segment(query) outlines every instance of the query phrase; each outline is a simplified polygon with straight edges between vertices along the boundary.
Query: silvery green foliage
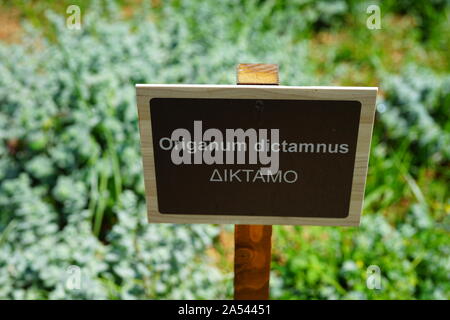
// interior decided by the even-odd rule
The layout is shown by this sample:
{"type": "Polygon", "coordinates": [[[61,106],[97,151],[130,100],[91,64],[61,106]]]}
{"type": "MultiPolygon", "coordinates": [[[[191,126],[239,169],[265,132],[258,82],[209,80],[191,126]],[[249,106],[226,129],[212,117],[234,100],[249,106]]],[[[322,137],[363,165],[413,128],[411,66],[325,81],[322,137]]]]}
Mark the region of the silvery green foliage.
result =
{"type": "Polygon", "coordinates": [[[223,296],[222,275],[210,265],[205,253],[218,231],[217,227],[206,225],[150,225],[146,222],[143,183],[136,110],[134,84],[145,82],[191,82],[195,79],[207,79],[201,58],[187,71],[180,68],[179,59],[187,65],[197,54],[181,48],[186,42],[182,27],[176,22],[167,25],[171,32],[160,32],[153,23],[145,23],[133,32],[127,23],[106,23],[94,14],[86,18],[83,32],[74,32],[66,29],[62,17],[48,15],[57,30],[57,39],[52,43],[38,39],[32,30],[24,44],[13,46],[0,46],[0,208],[0,298],[48,298],[55,299],[78,298],[218,298],[223,296]],[[73,264],[81,269],[81,284],[79,288],[67,287],[70,276],[68,269],[73,264]]]}
{"type": "MultiPolygon", "coordinates": [[[[134,83],[233,83],[236,62],[258,62],[279,63],[282,82],[288,85],[332,84],[333,74],[318,77],[317,66],[307,60],[307,42],[294,40],[296,32],[321,21],[312,7],[322,7],[326,1],[281,3],[292,10],[275,10],[271,1],[254,11],[257,2],[218,1],[213,6],[208,1],[181,1],[162,7],[160,15],[148,21],[145,9],[138,20],[122,22],[116,18],[106,22],[97,9],[90,9],[80,32],[66,29],[64,18],[50,14],[48,18],[55,28],[55,39],[48,42],[31,30],[23,44],[11,46],[0,45],[0,298],[60,298],[64,299],[101,298],[219,298],[224,296],[230,281],[210,265],[205,253],[219,230],[211,225],[150,225],[146,223],[144,193],[134,88],[134,83]],[[68,288],[70,266],[80,266],[81,288],[68,288]],[[299,9],[305,7],[303,18],[299,18],[299,9]]],[[[395,229],[382,217],[367,215],[359,233],[327,228],[331,241],[302,244],[302,255],[289,243],[285,249],[292,254],[279,271],[285,277],[272,279],[274,297],[288,297],[293,292],[295,297],[352,298],[378,297],[364,291],[364,271],[356,262],[380,263],[382,270],[391,272],[390,278],[405,280],[400,296],[408,297],[423,274],[429,278],[421,282],[424,297],[448,298],[448,258],[448,246],[443,246],[443,232],[438,234],[426,207],[414,206],[408,214],[409,221],[395,229]],[[332,280],[348,279],[348,293],[332,280]],[[417,273],[411,272],[416,266],[411,260],[421,261],[417,273]]],[[[448,79],[421,71],[407,70],[402,76],[385,75],[386,111],[380,117],[381,123],[395,143],[403,140],[415,145],[423,162],[432,154],[437,161],[445,160],[448,141],[444,127],[448,113],[448,79]]],[[[325,16],[330,22],[342,15],[349,2],[335,1],[325,16]]],[[[390,164],[381,153],[382,164],[390,164]]],[[[395,288],[386,295],[399,290],[395,288]]]]}
{"type": "MultiPolygon", "coordinates": [[[[211,7],[197,1],[188,11],[176,10],[168,5],[162,15],[172,19],[162,19],[158,25],[141,17],[134,22],[108,21],[100,17],[100,10],[93,9],[84,18],[81,32],[66,29],[64,18],[50,13],[48,18],[55,28],[56,39],[48,42],[30,29],[22,45],[0,46],[0,149],[0,230],[1,234],[0,261],[0,298],[221,298],[229,288],[230,282],[223,283],[224,276],[211,266],[205,253],[218,231],[217,227],[206,225],[148,225],[145,219],[144,192],[134,87],[135,83],[233,83],[236,63],[266,61],[287,65],[306,64],[306,48],[303,43],[293,44],[288,37],[281,36],[276,32],[265,33],[262,40],[252,29],[228,28],[232,24],[240,23],[237,15],[214,15],[215,24],[197,24],[195,19],[211,19],[211,7]],[[82,280],[81,289],[68,290],[68,269],[71,265],[80,266],[82,280]],[[285,48],[275,53],[270,49],[274,46],[285,48]]],[[[291,83],[306,83],[308,68],[301,73],[288,68],[281,71],[291,83]]]]}
{"type": "Polygon", "coordinates": [[[381,118],[387,130],[388,136],[393,140],[397,140],[409,143],[411,148],[415,148],[417,158],[423,161],[431,161],[435,162],[448,161],[450,157],[450,135],[448,131],[448,111],[450,107],[450,75],[437,75],[426,69],[410,66],[400,75],[386,75],[382,84],[387,97],[386,101],[382,101],[385,105],[385,112],[381,112],[381,118]]]}

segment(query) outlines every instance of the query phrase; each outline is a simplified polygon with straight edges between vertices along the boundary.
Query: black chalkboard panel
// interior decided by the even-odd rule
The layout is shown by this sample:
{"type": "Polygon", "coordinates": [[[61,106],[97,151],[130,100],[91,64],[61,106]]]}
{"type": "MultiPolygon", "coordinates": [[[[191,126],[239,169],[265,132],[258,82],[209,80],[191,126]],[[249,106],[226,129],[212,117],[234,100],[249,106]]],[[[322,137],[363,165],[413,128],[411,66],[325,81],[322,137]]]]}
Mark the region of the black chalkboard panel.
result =
{"type": "Polygon", "coordinates": [[[158,204],[159,212],[163,214],[247,215],[294,217],[342,218],[348,216],[361,107],[360,101],[302,100],[154,98],[150,100],[150,107],[158,204]],[[236,137],[232,142],[226,139],[232,136],[236,137]],[[264,168],[273,174],[263,174],[264,168]],[[275,152],[265,152],[270,148],[275,152]],[[245,138],[242,142],[239,137],[245,138]]]}

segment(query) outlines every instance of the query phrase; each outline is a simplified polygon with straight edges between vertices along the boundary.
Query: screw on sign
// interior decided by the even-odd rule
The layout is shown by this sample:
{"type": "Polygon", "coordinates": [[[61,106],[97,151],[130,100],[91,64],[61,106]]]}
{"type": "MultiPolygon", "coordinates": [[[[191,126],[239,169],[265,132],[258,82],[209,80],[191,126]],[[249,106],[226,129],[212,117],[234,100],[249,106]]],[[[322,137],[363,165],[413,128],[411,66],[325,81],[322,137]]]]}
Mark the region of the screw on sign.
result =
{"type": "Polygon", "coordinates": [[[237,85],[153,85],[143,84],[136,87],[148,215],[149,223],[212,223],[235,224],[235,265],[234,299],[269,299],[272,225],[305,225],[358,226],[361,215],[374,117],[377,87],[303,87],[278,85],[278,66],[267,64],[240,64],[237,69],[237,85]]]}

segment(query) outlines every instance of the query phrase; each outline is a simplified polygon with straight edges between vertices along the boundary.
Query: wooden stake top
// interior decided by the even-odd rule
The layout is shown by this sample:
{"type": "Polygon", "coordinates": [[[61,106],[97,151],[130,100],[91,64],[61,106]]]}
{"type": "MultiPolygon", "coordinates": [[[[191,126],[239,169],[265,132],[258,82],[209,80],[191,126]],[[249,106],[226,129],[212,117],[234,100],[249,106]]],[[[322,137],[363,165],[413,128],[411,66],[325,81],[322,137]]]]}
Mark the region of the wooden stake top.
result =
{"type": "Polygon", "coordinates": [[[246,64],[239,64],[236,71],[237,77],[237,84],[244,85],[262,85],[260,84],[269,85],[279,85],[278,68],[277,64],[246,64]]]}

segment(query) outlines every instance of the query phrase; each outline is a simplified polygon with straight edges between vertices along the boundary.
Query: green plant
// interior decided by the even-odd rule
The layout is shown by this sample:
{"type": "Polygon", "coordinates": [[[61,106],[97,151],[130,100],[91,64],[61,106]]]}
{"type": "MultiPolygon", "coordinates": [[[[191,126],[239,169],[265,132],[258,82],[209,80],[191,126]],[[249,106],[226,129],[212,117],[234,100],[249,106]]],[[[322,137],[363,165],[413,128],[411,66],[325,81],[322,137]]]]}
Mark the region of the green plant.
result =
{"type": "MultiPolygon", "coordinates": [[[[409,67],[399,66],[400,74],[393,73],[390,49],[376,47],[382,40],[356,23],[353,15],[364,11],[365,1],[335,1],[325,11],[326,1],[234,1],[228,2],[174,1],[156,8],[141,9],[136,18],[120,19],[120,2],[108,2],[106,14],[101,6],[83,9],[83,28],[80,32],[68,30],[64,23],[64,15],[51,13],[45,16],[38,5],[24,15],[44,28],[49,39],[29,25],[21,44],[14,45],[0,44],[0,298],[111,298],[213,298],[230,297],[231,277],[219,271],[205,252],[213,246],[220,229],[210,225],[147,225],[134,89],[135,83],[232,83],[237,62],[271,62],[280,64],[282,84],[297,85],[360,83],[366,85],[380,82],[381,91],[373,140],[362,225],[360,229],[306,227],[275,227],[272,296],[276,298],[350,299],[355,298],[449,298],[449,191],[449,128],[448,112],[450,87],[447,69],[417,65],[416,59],[430,43],[443,44],[444,22],[436,25],[436,32],[423,45],[412,32],[394,34],[392,48],[402,44],[417,54],[408,56],[409,67]],[[382,291],[368,290],[365,284],[367,266],[377,264],[382,272],[382,291]],[[69,290],[66,285],[70,265],[80,266],[83,281],[80,290],[69,290]],[[333,40],[315,52],[308,38],[319,33],[333,40]],[[339,37],[351,27],[343,42],[339,37]]],[[[446,11],[431,5],[428,9],[442,21],[446,11]]],[[[430,52],[444,61],[447,53],[434,51],[430,52]]],[[[401,14],[386,3],[385,9],[401,14]]]]}

